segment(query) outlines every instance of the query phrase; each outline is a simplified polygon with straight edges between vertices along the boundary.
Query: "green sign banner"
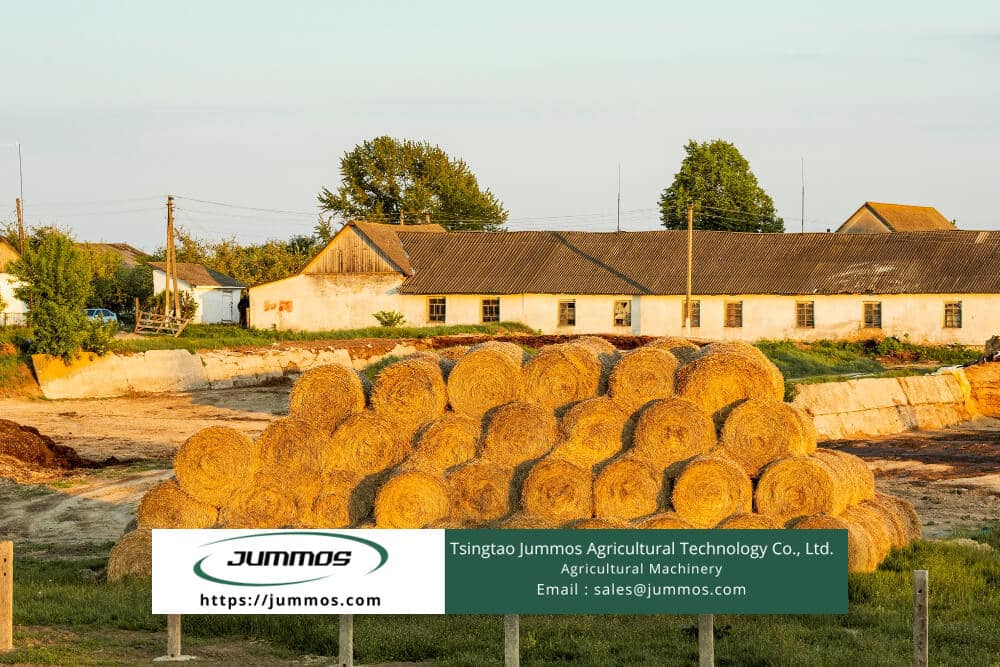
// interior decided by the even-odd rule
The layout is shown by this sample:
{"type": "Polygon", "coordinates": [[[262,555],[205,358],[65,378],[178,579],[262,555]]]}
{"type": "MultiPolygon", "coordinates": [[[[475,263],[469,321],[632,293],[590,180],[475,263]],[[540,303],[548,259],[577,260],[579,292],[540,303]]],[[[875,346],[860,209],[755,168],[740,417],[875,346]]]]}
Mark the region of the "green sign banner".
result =
{"type": "Polygon", "coordinates": [[[837,530],[445,530],[445,609],[448,614],[685,614],[692,613],[773,614],[847,614],[847,531],[837,530]]]}

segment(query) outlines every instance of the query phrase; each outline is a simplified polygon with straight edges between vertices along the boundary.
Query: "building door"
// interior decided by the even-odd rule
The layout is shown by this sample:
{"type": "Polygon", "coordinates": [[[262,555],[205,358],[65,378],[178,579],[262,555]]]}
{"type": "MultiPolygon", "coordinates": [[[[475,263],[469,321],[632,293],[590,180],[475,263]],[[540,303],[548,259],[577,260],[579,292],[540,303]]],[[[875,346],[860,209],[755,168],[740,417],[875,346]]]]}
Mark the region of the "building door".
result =
{"type": "Polygon", "coordinates": [[[221,315],[220,322],[230,324],[235,323],[234,314],[236,303],[234,299],[234,290],[221,290],[222,294],[221,303],[221,315]]]}

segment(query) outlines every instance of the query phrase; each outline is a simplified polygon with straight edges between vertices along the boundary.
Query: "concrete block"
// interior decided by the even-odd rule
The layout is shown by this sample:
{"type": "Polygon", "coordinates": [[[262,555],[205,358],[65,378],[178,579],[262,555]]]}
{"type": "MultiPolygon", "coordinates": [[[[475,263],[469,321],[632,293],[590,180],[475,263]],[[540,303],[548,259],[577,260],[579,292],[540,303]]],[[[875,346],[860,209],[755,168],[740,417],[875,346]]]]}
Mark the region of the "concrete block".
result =
{"type": "Polygon", "coordinates": [[[929,375],[923,376],[901,377],[897,379],[910,405],[917,405],[951,403],[964,403],[965,398],[959,381],[952,375],[929,375]]]}

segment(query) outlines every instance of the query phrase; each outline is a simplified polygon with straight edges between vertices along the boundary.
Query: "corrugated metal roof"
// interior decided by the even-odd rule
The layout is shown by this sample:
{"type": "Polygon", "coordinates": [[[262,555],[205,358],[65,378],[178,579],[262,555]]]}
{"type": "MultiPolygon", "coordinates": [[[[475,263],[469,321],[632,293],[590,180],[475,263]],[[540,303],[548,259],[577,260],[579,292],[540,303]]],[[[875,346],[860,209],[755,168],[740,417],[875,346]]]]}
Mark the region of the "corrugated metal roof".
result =
{"type": "MultiPolygon", "coordinates": [[[[953,231],[885,234],[770,234],[700,231],[694,233],[693,293],[701,294],[801,294],[1000,293],[1000,232],[953,231]]],[[[607,233],[565,232],[451,232],[431,235],[397,231],[414,273],[399,289],[404,294],[510,294],[527,293],[680,295],[685,293],[687,238],[686,231],[662,231],[607,233]]]]}

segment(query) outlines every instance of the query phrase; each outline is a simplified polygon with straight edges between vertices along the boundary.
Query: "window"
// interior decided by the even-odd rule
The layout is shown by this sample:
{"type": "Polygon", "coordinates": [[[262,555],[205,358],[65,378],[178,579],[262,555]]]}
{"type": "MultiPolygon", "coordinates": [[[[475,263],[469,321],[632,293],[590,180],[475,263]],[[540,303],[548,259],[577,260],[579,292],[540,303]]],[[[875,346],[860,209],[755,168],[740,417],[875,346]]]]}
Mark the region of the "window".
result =
{"type": "Polygon", "coordinates": [[[631,327],[631,301],[624,300],[626,301],[615,301],[613,314],[614,320],[614,326],[631,327]]]}
{"type": "MultiPolygon", "coordinates": [[[[695,328],[700,327],[700,300],[691,300],[690,327],[695,328]]],[[[686,325],[685,316],[685,309],[686,299],[682,301],[681,320],[682,327],[686,325]]]]}
{"type": "Polygon", "coordinates": [[[814,309],[814,301],[806,301],[804,302],[796,302],[796,327],[801,328],[815,328],[814,309]]]}
{"type": "Polygon", "coordinates": [[[962,328],[962,301],[957,302],[947,302],[945,305],[945,311],[944,328],[962,328]]]}
{"type": "Polygon", "coordinates": [[[864,328],[881,328],[882,326],[881,302],[864,302],[864,328]]]}
{"type": "Polygon", "coordinates": [[[486,298],[481,301],[482,322],[485,323],[500,322],[500,298],[486,298]]]}
{"type": "Polygon", "coordinates": [[[575,326],[575,303],[574,299],[569,301],[560,301],[558,305],[558,326],[575,326]]]}
{"type": "Polygon", "coordinates": [[[428,299],[428,321],[435,323],[444,323],[446,320],[446,299],[443,297],[433,297],[428,299]]]}
{"type": "Polygon", "coordinates": [[[727,302],[725,305],[725,327],[730,328],[739,328],[743,326],[743,320],[742,301],[736,302],[727,302]]]}

